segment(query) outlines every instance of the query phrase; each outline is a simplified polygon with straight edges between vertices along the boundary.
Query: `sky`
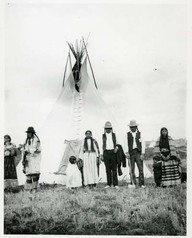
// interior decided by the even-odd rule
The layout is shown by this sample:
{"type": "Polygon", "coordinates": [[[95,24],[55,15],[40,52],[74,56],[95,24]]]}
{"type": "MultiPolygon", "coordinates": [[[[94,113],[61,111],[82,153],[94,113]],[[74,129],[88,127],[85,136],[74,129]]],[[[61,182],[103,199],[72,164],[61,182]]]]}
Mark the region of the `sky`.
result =
{"type": "Polygon", "coordinates": [[[88,51],[99,91],[104,101],[126,133],[130,120],[134,119],[139,123],[139,127],[147,141],[158,138],[161,126],[167,127],[171,136],[176,139],[186,137],[187,73],[187,39],[188,35],[187,20],[187,6],[183,4],[130,4],[125,1],[98,3],[80,3],[76,2],[70,3],[59,1],[41,1],[32,3],[27,1],[7,1],[5,7],[5,59],[4,63],[5,69],[4,94],[4,133],[11,135],[13,143],[23,143],[27,127],[32,125],[39,130],[60,93],[68,51],[67,41],[75,44],[76,39],[88,38],[88,51]]]}

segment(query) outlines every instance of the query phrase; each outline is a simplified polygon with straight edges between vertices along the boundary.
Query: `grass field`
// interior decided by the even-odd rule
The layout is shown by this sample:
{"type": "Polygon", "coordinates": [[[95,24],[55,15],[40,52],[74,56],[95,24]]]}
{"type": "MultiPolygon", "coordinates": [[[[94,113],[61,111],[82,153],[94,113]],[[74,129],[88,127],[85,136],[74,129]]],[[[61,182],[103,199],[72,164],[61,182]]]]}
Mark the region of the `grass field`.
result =
{"type": "Polygon", "coordinates": [[[62,186],[41,186],[31,201],[28,194],[21,189],[20,191],[5,192],[4,197],[4,234],[54,234],[77,235],[179,235],[186,235],[186,184],[182,184],[175,188],[155,188],[153,179],[146,179],[147,186],[145,189],[139,188],[136,189],[128,188],[125,181],[121,181],[119,191],[113,188],[105,189],[105,184],[99,184],[97,188],[91,189],[85,188],[81,188],[77,190],[69,190],[62,186]]]}

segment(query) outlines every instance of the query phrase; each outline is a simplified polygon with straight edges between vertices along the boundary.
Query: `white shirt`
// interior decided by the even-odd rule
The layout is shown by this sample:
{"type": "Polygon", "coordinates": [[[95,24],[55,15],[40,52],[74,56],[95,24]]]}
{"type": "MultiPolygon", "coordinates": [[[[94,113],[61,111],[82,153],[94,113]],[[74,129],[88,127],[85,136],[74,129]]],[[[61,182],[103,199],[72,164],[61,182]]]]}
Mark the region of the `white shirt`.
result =
{"type": "Polygon", "coordinates": [[[107,140],[106,141],[106,150],[113,150],[114,148],[114,146],[112,138],[112,133],[111,132],[109,133],[105,133],[106,135],[107,140]]]}
{"type": "Polygon", "coordinates": [[[88,151],[92,150],[91,149],[91,139],[89,139],[91,138],[87,139],[88,151]]]}
{"type": "Polygon", "coordinates": [[[136,149],[137,148],[136,139],[136,135],[137,131],[134,132],[130,131],[133,137],[133,149],[136,149]]]}
{"type": "MultiPolygon", "coordinates": [[[[137,130],[134,132],[130,131],[133,137],[133,149],[137,148],[136,139],[135,141],[136,137],[137,130]]],[[[145,141],[143,140],[143,136],[142,138],[140,134],[140,139],[139,140],[141,143],[142,149],[141,153],[144,154],[145,152],[145,141]]],[[[129,152],[129,147],[127,141],[127,134],[126,136],[126,145],[128,146],[128,150],[129,152]]]]}

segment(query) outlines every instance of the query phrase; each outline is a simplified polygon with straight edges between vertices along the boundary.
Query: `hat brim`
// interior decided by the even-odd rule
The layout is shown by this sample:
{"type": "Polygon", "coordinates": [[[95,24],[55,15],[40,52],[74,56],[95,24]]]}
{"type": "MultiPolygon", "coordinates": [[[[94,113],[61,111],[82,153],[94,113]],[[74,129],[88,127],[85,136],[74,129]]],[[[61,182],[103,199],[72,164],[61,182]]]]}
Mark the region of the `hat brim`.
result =
{"type": "Polygon", "coordinates": [[[35,131],[24,131],[27,133],[31,133],[35,134],[35,131]]]}
{"type": "Polygon", "coordinates": [[[134,127],[140,125],[138,124],[132,125],[128,124],[129,127],[134,127]]]}

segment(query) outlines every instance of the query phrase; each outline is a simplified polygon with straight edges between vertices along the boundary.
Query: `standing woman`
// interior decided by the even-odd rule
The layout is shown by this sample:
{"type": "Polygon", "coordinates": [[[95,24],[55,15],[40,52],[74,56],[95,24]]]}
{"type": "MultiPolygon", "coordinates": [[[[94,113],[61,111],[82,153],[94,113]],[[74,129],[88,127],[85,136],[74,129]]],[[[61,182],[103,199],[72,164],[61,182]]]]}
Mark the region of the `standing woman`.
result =
{"type": "MultiPolygon", "coordinates": [[[[167,128],[163,127],[160,131],[160,136],[156,142],[154,149],[154,157],[157,162],[157,158],[162,161],[161,162],[162,166],[161,167],[162,171],[161,172],[161,185],[164,187],[173,186],[181,184],[181,180],[179,172],[180,158],[176,150],[176,148],[173,139],[168,135],[168,131],[167,128]]],[[[156,177],[156,176],[154,173],[154,177],[156,177]]],[[[160,183],[160,181],[157,182],[160,183]]],[[[159,186],[159,184],[156,185],[159,186]]],[[[154,172],[155,173],[155,169],[154,172]]]]}
{"type": "Polygon", "coordinates": [[[90,187],[95,187],[98,182],[98,164],[100,156],[100,153],[98,144],[96,140],[92,138],[92,132],[89,130],[88,129],[85,133],[85,139],[84,139],[82,144],[80,153],[79,158],[83,160],[83,176],[84,186],[90,185],[88,186],[90,187]]]}
{"type": "Polygon", "coordinates": [[[40,141],[33,127],[28,127],[27,132],[26,130],[27,136],[27,137],[23,146],[22,153],[23,162],[22,160],[23,166],[23,172],[25,173],[26,177],[25,189],[31,191],[29,192],[36,191],[38,184],[40,173],[41,150],[41,148],[40,141]]]}
{"type": "Polygon", "coordinates": [[[4,138],[4,183],[4,188],[10,187],[14,187],[18,185],[16,169],[15,160],[15,158],[17,154],[16,146],[12,143],[11,142],[11,138],[9,135],[5,135],[4,138]]]}

